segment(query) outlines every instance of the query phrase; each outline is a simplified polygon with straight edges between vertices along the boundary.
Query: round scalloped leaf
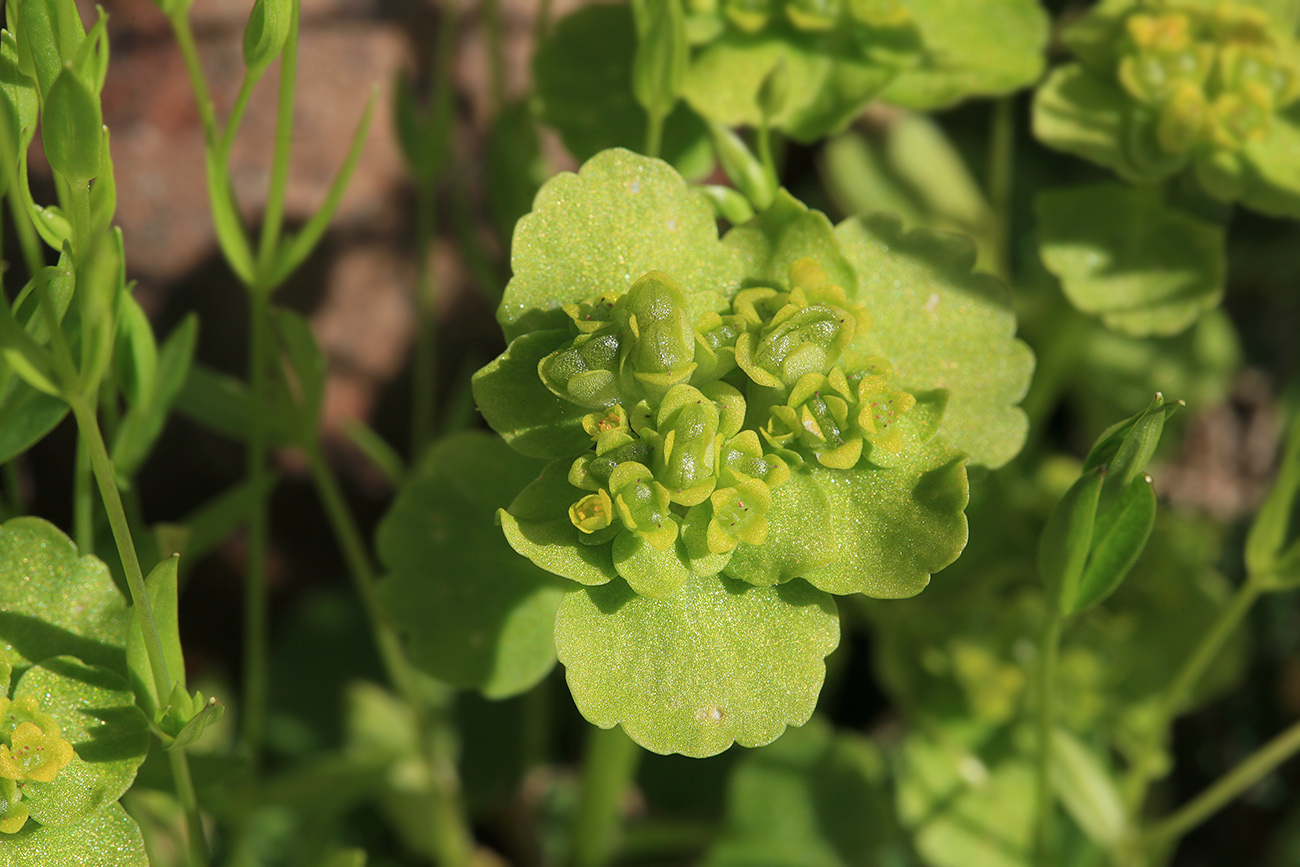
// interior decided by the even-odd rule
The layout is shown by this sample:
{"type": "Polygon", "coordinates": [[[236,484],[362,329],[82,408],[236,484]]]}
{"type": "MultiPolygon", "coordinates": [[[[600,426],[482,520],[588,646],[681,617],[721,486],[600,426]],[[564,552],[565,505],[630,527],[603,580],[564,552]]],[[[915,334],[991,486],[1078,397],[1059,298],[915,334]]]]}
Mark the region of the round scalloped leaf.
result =
{"type": "Polygon", "coordinates": [[[1136,183],[1151,183],[1169,175],[1169,171],[1143,171],[1133,163],[1124,150],[1123,144],[1133,101],[1115,82],[1106,80],[1076,62],[1056,68],[1034,94],[1032,124],[1035,137],[1047,146],[1082,158],[1111,169],[1123,179],[1136,183]]]}
{"type": "Polygon", "coordinates": [[[880,95],[884,101],[920,110],[942,109],[969,97],[1003,95],[1035,83],[1043,71],[1049,19],[1037,0],[908,0],[907,4],[921,32],[924,47],[920,64],[902,71],[880,95]]]}
{"type": "Polygon", "coordinates": [[[769,525],[767,538],[762,545],[740,544],[733,553],[724,570],[728,576],[762,586],[780,584],[830,562],[837,547],[837,539],[827,539],[809,529],[833,527],[830,503],[811,471],[806,466],[794,468],[790,478],[772,492],[772,504],[767,514],[769,525]]]}
{"type": "Polygon", "coordinates": [[[866,737],[848,732],[836,732],[823,720],[815,716],[810,722],[785,734],[777,743],[747,755],[736,765],[728,783],[727,828],[704,862],[709,867],[873,867],[887,862],[889,850],[898,845],[900,836],[889,795],[887,765],[878,748],[866,737]]]}
{"type": "Polygon", "coordinates": [[[782,188],[768,209],[745,225],[734,228],[724,237],[724,244],[736,251],[743,263],[747,283],[787,287],[790,277],[790,266],[800,259],[813,258],[833,282],[840,285],[851,298],[859,283],[852,266],[844,257],[833,227],[825,215],[804,205],[782,188]]]}
{"type": "Polygon", "coordinates": [[[562,601],[555,625],[556,649],[578,708],[590,722],[605,729],[620,723],[631,738],[649,751],[703,757],[720,753],[734,743],[756,747],[777,739],[788,725],[802,725],[813,712],[825,673],[824,657],[837,646],[840,633],[834,599],[798,580],[776,587],[758,587],[714,576],[691,577],[671,598],[658,600],[637,596],[623,581],[572,591],[562,601]]]}
{"type": "Polygon", "coordinates": [[[125,647],[126,631],[129,618],[125,600],[113,582],[107,567],[93,556],[80,557],[71,540],[52,524],[34,517],[20,517],[0,525],[0,645],[9,646],[15,667],[62,655],[75,656],[89,663],[126,673],[125,647]]]}
{"type": "Polygon", "coordinates": [[[119,798],[130,786],[149,749],[148,721],[135,705],[135,697],[127,681],[106,669],[87,665],[73,657],[56,657],[28,669],[16,684],[13,697],[36,696],[42,712],[50,714],[62,727],[62,736],[73,745],[75,756],[51,783],[23,783],[24,802],[30,806],[32,819],[52,828],[77,825],[119,798]]]}
{"type": "Polygon", "coordinates": [[[1085,313],[1099,315],[1107,327],[1126,334],[1168,336],[1184,331],[1206,310],[1216,307],[1222,297],[1226,276],[1225,231],[1165,204],[1158,190],[1109,184],[1040,193],[1036,205],[1041,255],[1046,268],[1061,280],[1062,288],[1073,305],[1085,313]]]}
{"type": "Polygon", "coordinates": [[[926,588],[931,575],[955,561],[967,542],[967,523],[964,511],[969,498],[964,454],[936,440],[912,446],[894,466],[884,469],[861,465],[848,473],[817,466],[810,470],[830,504],[831,518],[826,526],[838,528],[832,537],[821,540],[831,554],[830,562],[804,573],[802,577],[816,588],[838,595],[860,593],[876,598],[907,598],[926,588]]]}
{"type": "Polygon", "coordinates": [[[760,126],[764,120],[758,97],[763,83],[782,60],[788,85],[782,110],[772,118],[771,124],[799,142],[809,143],[842,129],[897,74],[897,66],[868,62],[846,29],[837,29],[828,34],[809,34],[781,27],[775,32],[756,35],[745,34],[731,28],[701,51],[689,67],[683,95],[693,108],[706,118],[728,126],[760,126]]]}
{"type": "MultiPolygon", "coordinates": [[[[540,44],[532,65],[543,121],[557,130],[572,155],[581,162],[610,147],[643,148],[646,143],[647,116],[632,90],[632,59],[637,49],[637,38],[630,5],[597,5],[579,9],[560,20],[540,44]]],[[[713,169],[714,157],[707,129],[701,120],[681,102],[665,121],[661,155],[687,178],[701,179],[713,169]]]]}
{"type": "Polygon", "coordinates": [[[1015,337],[1015,320],[1007,287],[992,275],[970,272],[976,257],[975,245],[965,236],[920,230],[904,234],[901,222],[891,215],[878,214],[848,219],[835,229],[844,253],[857,272],[859,284],[856,300],[865,305],[873,323],[857,343],[868,352],[890,360],[899,385],[914,393],[943,389],[949,394],[939,433],[942,439],[968,454],[972,462],[996,469],[1018,454],[1027,432],[1027,418],[1017,405],[1028,388],[1034,364],[1030,348],[1015,337]]]}
{"type": "Polygon", "coordinates": [[[505,352],[473,375],[472,382],[473,394],[478,408],[490,425],[517,451],[530,457],[553,458],[578,455],[589,449],[592,440],[580,422],[589,409],[559,397],[547,388],[539,376],[538,367],[541,360],[570,340],[572,336],[568,330],[555,329],[527,333],[513,340],[505,352]]]}
{"type": "Polygon", "coordinates": [[[149,862],[139,826],[115,800],[74,827],[51,827],[29,822],[17,834],[0,836],[0,867],[149,867],[149,862]]]}
{"type": "Polygon", "coordinates": [[[543,463],[520,456],[498,438],[481,433],[464,433],[442,439],[408,480],[378,530],[378,550],[388,576],[377,586],[381,603],[398,629],[410,636],[412,660],[434,676],[457,687],[478,689],[492,699],[528,690],[554,666],[553,622],[566,582],[543,571],[512,551],[493,520],[496,509],[539,473],[543,463]]]}
{"type": "Polygon", "coordinates": [[[568,477],[571,460],[559,460],[545,467],[540,476],[520,492],[507,508],[498,511],[497,517],[509,546],[547,572],[588,585],[604,584],[617,576],[612,550],[609,544],[589,545],[584,543],[584,535],[571,521],[568,509],[585,493],[569,484],[568,477]]]}
{"type": "Polygon", "coordinates": [[[563,173],[549,180],[538,194],[533,211],[518,222],[512,245],[513,278],[506,288],[497,316],[509,340],[527,331],[569,324],[559,306],[608,292],[623,292],[650,270],[661,270],[677,281],[687,300],[690,322],[706,312],[722,310],[740,280],[739,264],[733,253],[719,242],[715,215],[707,200],[694,190],[665,162],[614,148],[596,155],[576,173],[563,173]]]}
{"type": "Polygon", "coordinates": [[[1279,114],[1274,120],[1270,134],[1261,141],[1248,143],[1242,151],[1243,174],[1240,201],[1246,207],[1273,216],[1300,219],[1300,162],[1296,156],[1300,149],[1300,111],[1291,110],[1279,114]]]}

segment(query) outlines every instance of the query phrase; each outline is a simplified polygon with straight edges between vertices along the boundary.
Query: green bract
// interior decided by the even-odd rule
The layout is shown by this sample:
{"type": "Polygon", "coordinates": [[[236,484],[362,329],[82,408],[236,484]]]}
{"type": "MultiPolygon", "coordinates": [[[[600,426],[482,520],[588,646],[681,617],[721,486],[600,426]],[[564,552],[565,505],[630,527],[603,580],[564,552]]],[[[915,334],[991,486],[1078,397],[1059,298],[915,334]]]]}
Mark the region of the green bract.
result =
{"type": "Polygon", "coordinates": [[[1080,61],[1059,68],[1037,92],[1034,121],[1036,135],[1045,143],[1109,167],[1126,180],[1151,184],[1189,169],[1208,194],[1222,201],[1241,201],[1245,206],[1273,215],[1300,216],[1300,171],[1292,155],[1300,135],[1300,49],[1292,35],[1294,22],[1279,20],[1257,4],[1179,0],[1106,0],[1066,31],[1065,40],[1080,61]]]}
{"type": "Polygon", "coordinates": [[[822,676],[821,658],[835,646],[838,632],[829,593],[912,596],[965,545],[966,461],[998,465],[1012,457],[1024,436],[1024,417],[1013,405],[1023,394],[1033,360],[1015,338],[1004,287],[991,277],[970,274],[974,245],[948,236],[902,232],[888,220],[852,220],[837,229],[782,191],[768,211],[719,240],[707,202],[663,162],[615,149],[548,183],[515,232],[515,272],[498,315],[512,342],[506,352],[476,375],[473,390],[485,418],[521,453],[553,460],[499,515],[508,542],[540,567],[581,584],[560,608],[556,647],[582,712],[602,726],[618,723],[650,750],[711,755],[732,743],[763,744],[810,715],[822,676]],[[803,578],[777,593],[757,590],[803,578]],[[618,697],[594,684],[619,684],[618,697]],[[783,641],[756,639],[767,628],[783,641]]]}

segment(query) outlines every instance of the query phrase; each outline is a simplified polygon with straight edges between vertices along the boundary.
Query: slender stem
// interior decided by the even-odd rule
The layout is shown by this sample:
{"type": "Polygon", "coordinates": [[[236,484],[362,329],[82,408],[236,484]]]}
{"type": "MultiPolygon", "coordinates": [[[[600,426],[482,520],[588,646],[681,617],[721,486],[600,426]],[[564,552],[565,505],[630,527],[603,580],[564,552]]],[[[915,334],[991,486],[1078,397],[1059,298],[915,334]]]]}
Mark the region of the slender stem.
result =
{"type": "Polygon", "coordinates": [[[1171,816],[1158,823],[1143,835],[1142,842],[1149,847],[1171,842],[1188,832],[1259,781],[1300,750],[1300,721],[1298,721],[1248,757],[1235,768],[1171,816]]]}
{"type": "Polygon", "coordinates": [[[660,155],[665,116],[656,112],[647,112],[647,120],[645,150],[645,156],[656,157],[660,155]]]}
{"type": "Polygon", "coordinates": [[[217,162],[223,166],[227,164],[231,150],[240,125],[255,86],[260,77],[253,77],[246,73],[242,81],[241,86],[226,122],[216,153],[217,162]]]}
{"type": "Polygon", "coordinates": [[[1185,661],[1165,693],[1162,705],[1162,713],[1165,720],[1172,721],[1183,709],[1193,691],[1262,592],[1259,582],[1248,579],[1240,586],[1227,606],[1223,608],[1204,639],[1197,645],[1195,650],[1185,661]]]}
{"type": "Polygon", "coordinates": [[[640,757],[640,749],[620,728],[602,729],[593,727],[590,731],[583,767],[579,804],[574,830],[571,864],[575,867],[599,867],[608,863],[615,849],[620,822],[624,795],[633,780],[640,757]]]}
{"type": "Polygon", "coordinates": [[[264,280],[269,279],[270,267],[278,245],[283,224],[292,146],[294,97],[296,82],[300,10],[300,0],[292,0],[289,32],[281,55],[276,134],[272,166],[259,251],[259,272],[264,280]]]}
{"type": "MultiPolygon", "coordinates": [[[[29,216],[17,195],[11,194],[7,196],[20,247],[29,277],[34,277],[36,273],[44,264],[41,241],[29,216]]],[[[14,179],[13,183],[20,182],[14,179]]]]}
{"type": "Polygon", "coordinates": [[[771,190],[778,189],[778,174],[772,144],[772,135],[770,125],[765,120],[759,127],[757,131],[757,145],[761,164],[769,182],[771,190]]]}
{"type": "Polygon", "coordinates": [[[994,112],[990,136],[989,157],[987,180],[989,201],[993,212],[994,224],[992,234],[994,249],[994,261],[999,275],[1006,279],[1010,279],[1011,200],[1014,177],[1014,136],[1015,130],[1014,97],[1004,97],[994,102],[994,112]]]}
{"type": "Polygon", "coordinates": [[[73,533],[76,546],[83,555],[93,553],[95,549],[93,521],[93,475],[89,451],[83,434],[79,434],[76,450],[73,484],[73,533]]]}
{"type": "Polygon", "coordinates": [[[375,588],[375,573],[360,532],[347,506],[337,481],[317,444],[313,443],[305,449],[314,482],[335,536],[341,548],[356,590],[361,600],[389,679],[406,698],[416,713],[430,775],[429,795],[432,826],[440,864],[452,867],[468,864],[473,851],[472,835],[461,803],[459,779],[446,740],[437,733],[447,728],[447,723],[429,713],[428,703],[420,693],[416,676],[405,656],[398,636],[379,603],[375,588]]]}
{"type": "Polygon", "coordinates": [[[500,111],[505,102],[505,63],[504,59],[502,25],[499,0],[483,0],[482,13],[488,52],[490,96],[491,98],[490,109],[491,114],[494,118],[500,111]]]}
{"type": "Polygon", "coordinates": [[[168,755],[178,800],[185,813],[188,833],[188,846],[191,866],[200,867],[208,863],[207,847],[201,813],[198,808],[197,799],[187,758],[187,753],[181,748],[173,748],[168,755]]]}
{"type": "MultiPolygon", "coordinates": [[[[248,567],[244,604],[244,687],[242,721],[244,746],[255,766],[259,759],[264,732],[267,694],[267,670],[269,666],[266,562],[268,543],[268,509],[266,499],[258,496],[251,506],[248,521],[248,567]]],[[[269,371],[270,311],[268,294],[255,289],[250,291],[250,363],[251,416],[249,428],[247,477],[252,490],[266,490],[268,445],[265,415],[268,405],[269,371]]]]}
{"type": "Polygon", "coordinates": [[[1051,782],[1051,746],[1054,726],[1055,694],[1060,644],[1064,620],[1053,605],[1043,632],[1040,656],[1039,685],[1039,747],[1037,788],[1038,800],[1037,857],[1036,864],[1040,867],[1049,867],[1054,861],[1053,849],[1055,802],[1051,782]]]}
{"type": "Polygon", "coordinates": [[[417,281],[416,285],[417,323],[412,402],[412,424],[410,457],[413,464],[418,459],[431,440],[435,422],[435,393],[437,382],[437,321],[436,310],[437,288],[430,260],[432,242],[436,229],[435,179],[427,184],[420,184],[417,190],[416,230],[417,281]]]}
{"type": "Polygon", "coordinates": [[[212,148],[218,140],[218,128],[215,110],[198,53],[187,12],[181,11],[169,19],[194,92],[207,147],[212,148]]]}

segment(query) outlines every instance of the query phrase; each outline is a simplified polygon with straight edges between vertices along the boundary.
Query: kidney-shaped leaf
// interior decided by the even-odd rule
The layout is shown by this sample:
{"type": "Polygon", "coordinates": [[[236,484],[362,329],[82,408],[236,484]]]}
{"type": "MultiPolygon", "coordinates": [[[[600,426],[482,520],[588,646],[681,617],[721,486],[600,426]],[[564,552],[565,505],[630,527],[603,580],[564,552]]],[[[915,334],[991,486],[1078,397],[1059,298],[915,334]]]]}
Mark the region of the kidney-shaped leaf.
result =
{"type": "Polygon", "coordinates": [[[378,531],[378,548],[389,576],[379,585],[380,600],[398,628],[410,635],[414,662],[454,686],[479,689],[490,697],[501,697],[528,690],[554,666],[553,622],[566,582],[543,571],[511,550],[493,520],[495,512],[540,471],[542,463],[519,455],[499,439],[478,432],[447,437],[434,448],[402,490],[378,531]]]}
{"type": "Polygon", "coordinates": [[[653,599],[636,595],[623,581],[571,591],[562,601],[555,627],[556,648],[577,706],[588,720],[604,729],[620,723],[629,736],[649,751],[703,757],[722,752],[734,742],[757,747],[778,738],[787,726],[804,724],[812,714],[824,677],[824,657],[839,644],[838,617],[833,599],[798,580],[776,587],[758,587],[716,576],[690,577],[670,599],[653,599]]]}

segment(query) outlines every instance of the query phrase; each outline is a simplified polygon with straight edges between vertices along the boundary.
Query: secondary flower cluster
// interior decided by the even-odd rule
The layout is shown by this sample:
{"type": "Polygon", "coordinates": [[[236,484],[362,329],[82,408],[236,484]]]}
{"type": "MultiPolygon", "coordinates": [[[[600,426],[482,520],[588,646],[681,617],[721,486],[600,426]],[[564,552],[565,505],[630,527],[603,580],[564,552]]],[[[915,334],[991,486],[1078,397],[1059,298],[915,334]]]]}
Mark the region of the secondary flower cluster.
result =
{"type": "Polygon", "coordinates": [[[35,697],[25,696],[15,700],[0,696],[0,833],[16,833],[25,823],[29,814],[29,806],[22,802],[22,786],[31,783],[50,783],[70,763],[74,755],[73,747],[62,735],[62,729],[49,714],[42,712],[35,697]]]}
{"type": "Polygon", "coordinates": [[[900,0],[687,0],[692,42],[707,42],[729,27],[746,34],[754,34],[787,23],[797,31],[808,33],[839,31],[848,32],[865,45],[875,42],[889,43],[914,42],[919,38],[912,14],[900,0]]]}
{"type": "MultiPolygon", "coordinates": [[[[739,290],[726,313],[707,313],[694,323],[687,319],[685,298],[672,277],[661,272],[646,273],[623,294],[609,294],[565,306],[574,337],[539,361],[538,374],[552,394],[591,410],[581,421],[591,440],[591,450],[574,460],[567,476],[570,486],[587,494],[575,498],[568,515],[587,546],[613,544],[615,564],[634,558],[645,545],[667,555],[681,539],[691,572],[707,575],[721,570],[738,544],[761,545],[767,537],[772,492],[790,478],[791,468],[810,460],[830,469],[848,470],[864,459],[887,465],[904,444],[896,421],[915,404],[913,396],[889,385],[890,367],[882,358],[845,356],[856,336],[870,325],[866,310],[850,302],[813,259],[796,260],[786,289],[762,287],[739,290]]],[[[677,582],[664,586],[662,561],[653,589],[632,568],[618,570],[638,591],[671,592],[677,582]]]]}

